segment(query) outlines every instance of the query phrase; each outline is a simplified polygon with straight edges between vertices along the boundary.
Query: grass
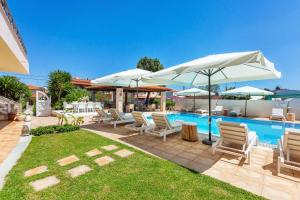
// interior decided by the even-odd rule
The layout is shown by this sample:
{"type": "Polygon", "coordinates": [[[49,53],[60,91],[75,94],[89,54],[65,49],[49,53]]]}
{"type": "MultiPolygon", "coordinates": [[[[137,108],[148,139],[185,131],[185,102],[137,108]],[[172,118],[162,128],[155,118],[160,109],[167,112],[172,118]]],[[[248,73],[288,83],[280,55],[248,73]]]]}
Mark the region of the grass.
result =
{"type": "Polygon", "coordinates": [[[0,193],[0,199],[87,199],[178,199],[182,200],[187,199],[260,199],[260,197],[243,190],[204,175],[196,173],[168,161],[157,158],[110,140],[84,130],[71,132],[62,134],[46,135],[33,138],[31,143],[17,164],[9,174],[4,188],[0,193]],[[87,151],[107,144],[114,144],[120,147],[135,151],[135,154],[127,158],[120,158],[112,154],[112,152],[105,152],[101,155],[109,155],[117,160],[108,166],[100,167],[93,160],[99,156],[90,158],[85,155],[87,151]],[[35,192],[29,185],[29,182],[51,175],[55,175],[62,181],[57,185],[39,192],[35,192]],[[67,174],[67,170],[81,164],[87,164],[94,170],[84,175],[73,179],[67,174]],[[45,173],[31,177],[24,178],[23,173],[27,170],[41,165],[48,165],[49,171],[45,173]],[[55,160],[74,154],[80,158],[80,161],[71,164],[63,167],[59,166],[55,160]]]}

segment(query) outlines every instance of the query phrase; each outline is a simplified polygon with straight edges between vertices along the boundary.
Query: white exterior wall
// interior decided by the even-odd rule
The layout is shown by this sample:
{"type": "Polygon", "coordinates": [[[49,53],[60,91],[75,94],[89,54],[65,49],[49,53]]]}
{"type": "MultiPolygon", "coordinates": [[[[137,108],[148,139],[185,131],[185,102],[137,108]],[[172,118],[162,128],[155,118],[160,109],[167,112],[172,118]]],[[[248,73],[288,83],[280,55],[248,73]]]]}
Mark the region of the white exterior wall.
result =
{"type": "MultiPolygon", "coordinates": [[[[289,104],[285,101],[281,101],[261,100],[248,100],[247,103],[247,116],[252,117],[269,117],[271,113],[272,108],[283,108],[285,115],[286,113],[288,105],[291,109],[290,112],[292,112],[296,114],[296,119],[300,121],[300,99],[293,99],[289,104]]],[[[216,105],[221,105],[225,107],[223,108],[229,109],[229,110],[238,105],[241,109],[241,114],[244,115],[245,105],[245,100],[212,100],[212,109],[214,109],[216,105]]],[[[193,106],[193,99],[176,99],[175,101],[176,103],[175,108],[176,110],[180,110],[183,108],[192,108],[193,106]]],[[[208,100],[206,99],[196,99],[196,108],[208,108],[208,100]]]]}

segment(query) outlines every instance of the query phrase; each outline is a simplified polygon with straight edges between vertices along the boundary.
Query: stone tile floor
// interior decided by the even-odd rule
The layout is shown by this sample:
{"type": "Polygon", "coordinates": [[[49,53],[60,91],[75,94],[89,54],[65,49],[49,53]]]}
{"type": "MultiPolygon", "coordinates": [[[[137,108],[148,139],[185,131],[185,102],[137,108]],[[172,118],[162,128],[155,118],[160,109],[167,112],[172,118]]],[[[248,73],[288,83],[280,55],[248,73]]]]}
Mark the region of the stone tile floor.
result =
{"type": "Polygon", "coordinates": [[[202,144],[201,141],[195,142],[188,142],[181,139],[180,134],[168,136],[166,143],[160,138],[150,135],[140,135],[128,131],[123,126],[119,126],[115,129],[103,125],[91,124],[84,127],[98,134],[136,147],[147,152],[176,163],[190,169],[207,175],[265,197],[269,199],[300,199],[300,172],[292,170],[283,170],[278,176],[277,171],[277,162],[278,154],[275,150],[259,147],[253,147],[251,154],[251,161],[250,165],[243,159],[223,154],[219,154],[213,155],[210,147],[202,144]]]}
{"type": "Polygon", "coordinates": [[[0,121],[0,164],[3,162],[8,155],[15,147],[18,144],[22,131],[23,122],[19,121],[0,121]]]}

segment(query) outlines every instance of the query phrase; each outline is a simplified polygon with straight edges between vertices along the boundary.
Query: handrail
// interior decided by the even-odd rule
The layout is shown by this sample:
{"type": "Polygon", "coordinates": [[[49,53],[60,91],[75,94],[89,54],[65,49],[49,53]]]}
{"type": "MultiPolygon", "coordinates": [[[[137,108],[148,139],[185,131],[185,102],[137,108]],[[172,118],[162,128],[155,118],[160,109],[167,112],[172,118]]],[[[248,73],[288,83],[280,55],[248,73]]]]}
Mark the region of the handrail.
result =
{"type": "Polygon", "coordinates": [[[23,41],[20,33],[13,18],[11,13],[8,7],[8,5],[6,1],[7,0],[0,0],[0,9],[2,9],[3,10],[8,22],[9,22],[9,23],[15,34],[15,35],[17,38],[20,44],[23,49],[25,54],[27,54],[27,51],[25,45],[23,41]]]}

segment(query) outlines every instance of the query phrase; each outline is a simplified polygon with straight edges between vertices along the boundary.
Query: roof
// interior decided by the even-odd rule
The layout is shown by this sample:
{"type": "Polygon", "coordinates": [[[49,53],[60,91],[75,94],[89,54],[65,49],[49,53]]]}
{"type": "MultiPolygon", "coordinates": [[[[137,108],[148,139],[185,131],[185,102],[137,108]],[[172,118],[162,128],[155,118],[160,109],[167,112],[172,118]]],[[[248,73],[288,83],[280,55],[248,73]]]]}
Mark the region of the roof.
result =
{"type": "MultiPolygon", "coordinates": [[[[144,87],[140,87],[137,89],[141,92],[157,92],[174,91],[170,88],[169,88],[161,86],[142,86],[144,87]]],[[[117,88],[121,88],[116,86],[108,86],[98,85],[94,85],[86,88],[89,90],[93,90],[106,91],[113,91],[117,88]]],[[[137,90],[135,87],[120,87],[123,88],[125,92],[126,91],[133,91],[133,92],[137,90]]]]}
{"type": "Polygon", "coordinates": [[[42,87],[29,84],[28,86],[29,90],[38,90],[42,88],[42,87]]]}
{"type": "Polygon", "coordinates": [[[92,84],[91,85],[91,80],[86,79],[74,78],[71,80],[71,82],[73,85],[82,86],[91,86],[92,84]]]}

